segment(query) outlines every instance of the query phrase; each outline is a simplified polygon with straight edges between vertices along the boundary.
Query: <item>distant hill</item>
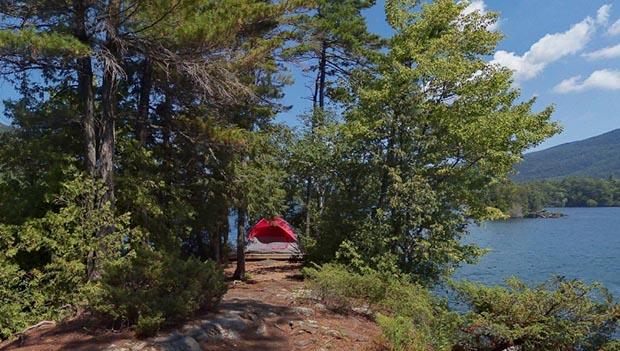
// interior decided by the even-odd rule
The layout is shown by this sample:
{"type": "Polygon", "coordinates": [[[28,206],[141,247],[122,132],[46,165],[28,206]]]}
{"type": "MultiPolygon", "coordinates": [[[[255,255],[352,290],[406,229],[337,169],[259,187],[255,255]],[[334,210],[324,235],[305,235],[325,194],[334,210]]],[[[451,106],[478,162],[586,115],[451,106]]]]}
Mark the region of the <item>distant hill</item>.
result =
{"type": "Polygon", "coordinates": [[[10,129],[11,128],[1,123],[0,124],[0,132],[7,130],[8,130],[10,129]]]}
{"type": "Polygon", "coordinates": [[[523,162],[516,166],[517,174],[512,178],[518,182],[545,179],[556,179],[571,176],[585,176],[599,178],[606,178],[613,175],[620,178],[620,128],[610,132],[583,140],[560,145],[541,151],[525,154],[523,162]]]}

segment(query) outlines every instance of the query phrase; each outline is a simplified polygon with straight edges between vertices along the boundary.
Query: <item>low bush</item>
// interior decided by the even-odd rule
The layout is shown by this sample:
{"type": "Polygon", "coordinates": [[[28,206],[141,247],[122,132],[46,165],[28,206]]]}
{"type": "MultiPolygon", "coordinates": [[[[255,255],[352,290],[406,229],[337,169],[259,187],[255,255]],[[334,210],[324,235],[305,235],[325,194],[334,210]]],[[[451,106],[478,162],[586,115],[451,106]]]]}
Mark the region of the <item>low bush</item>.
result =
{"type": "Polygon", "coordinates": [[[339,311],[345,311],[357,306],[366,306],[371,307],[382,301],[385,298],[387,285],[382,276],[376,272],[365,274],[361,274],[350,271],[345,266],[337,264],[326,264],[322,266],[309,267],[302,270],[302,274],[308,279],[307,284],[312,291],[314,296],[323,301],[328,308],[339,311]]]}
{"type": "Polygon", "coordinates": [[[369,306],[376,314],[376,319],[382,331],[382,340],[378,345],[379,349],[394,351],[481,351],[504,350],[514,346],[523,351],[620,351],[618,341],[611,340],[617,334],[620,317],[620,305],[599,285],[589,285],[582,282],[556,279],[532,288],[517,279],[507,281],[506,287],[491,287],[469,282],[453,283],[458,299],[468,307],[462,314],[450,311],[445,302],[433,296],[428,290],[397,275],[365,270],[365,274],[339,264],[327,264],[321,267],[307,268],[303,270],[313,295],[329,307],[347,311],[356,306],[369,306]]]}
{"type": "Polygon", "coordinates": [[[90,305],[96,312],[122,326],[135,325],[137,334],[141,336],[153,335],[163,326],[181,321],[202,309],[210,309],[216,306],[226,290],[223,271],[218,265],[210,261],[204,262],[192,257],[185,259],[173,253],[155,251],[149,248],[141,248],[124,260],[107,265],[97,287],[90,295],[90,305]]]}
{"type": "Polygon", "coordinates": [[[383,337],[385,338],[387,348],[391,351],[424,351],[428,350],[427,345],[429,345],[431,341],[426,339],[428,335],[418,332],[414,326],[411,319],[406,317],[400,316],[391,317],[379,314],[377,317],[377,322],[381,328],[383,337]]]}
{"type": "Polygon", "coordinates": [[[43,320],[59,320],[72,314],[85,304],[84,293],[89,288],[87,258],[91,252],[102,247],[108,248],[110,253],[105,259],[111,261],[118,259],[129,239],[137,235],[129,226],[129,215],[116,215],[109,205],[99,206],[99,200],[105,190],[103,186],[86,177],[77,176],[72,180],[62,183],[60,192],[49,199],[53,209],[40,218],[31,218],[19,224],[10,225],[0,224],[0,340],[9,338],[15,333],[43,320]],[[102,238],[94,235],[100,228],[111,226],[115,229],[102,238]]]}
{"type": "Polygon", "coordinates": [[[610,340],[617,330],[620,317],[620,305],[599,285],[589,285],[579,281],[568,281],[561,279],[555,279],[532,288],[517,279],[509,279],[506,287],[491,287],[469,282],[455,283],[455,289],[461,300],[466,303],[470,310],[465,316],[464,324],[458,330],[458,344],[456,349],[470,351],[500,350],[515,346],[525,351],[588,350],[611,350],[620,346],[610,340]]]}
{"type": "Polygon", "coordinates": [[[335,264],[327,264],[321,267],[306,268],[302,271],[307,278],[307,284],[313,295],[330,308],[345,311],[357,306],[365,306],[376,313],[377,322],[381,327],[387,348],[394,351],[432,351],[449,350],[453,343],[453,335],[458,323],[458,315],[449,311],[441,300],[434,297],[424,288],[394,274],[385,274],[370,270],[363,273],[357,273],[343,265],[335,264]]]}

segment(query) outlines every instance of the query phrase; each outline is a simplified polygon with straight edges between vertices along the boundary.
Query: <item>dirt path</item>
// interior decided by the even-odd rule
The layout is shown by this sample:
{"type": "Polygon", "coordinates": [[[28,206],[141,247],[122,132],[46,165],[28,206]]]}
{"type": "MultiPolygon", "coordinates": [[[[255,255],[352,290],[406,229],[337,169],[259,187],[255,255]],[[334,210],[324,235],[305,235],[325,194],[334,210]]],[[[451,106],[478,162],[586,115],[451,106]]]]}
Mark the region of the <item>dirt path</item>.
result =
{"type": "MultiPolygon", "coordinates": [[[[22,339],[9,344],[0,344],[0,350],[32,350],[36,351],[69,350],[147,351],[164,350],[188,351],[209,350],[272,351],[305,350],[368,350],[378,333],[376,325],[363,316],[355,315],[344,316],[327,310],[322,305],[300,297],[305,294],[298,265],[279,261],[248,262],[248,269],[251,279],[248,283],[232,282],[217,312],[200,316],[181,327],[163,332],[160,337],[144,340],[135,339],[128,331],[117,333],[107,330],[95,330],[84,321],[74,321],[56,326],[45,326],[29,332],[22,339]]],[[[233,267],[228,267],[227,274],[231,274],[233,267]]]]}

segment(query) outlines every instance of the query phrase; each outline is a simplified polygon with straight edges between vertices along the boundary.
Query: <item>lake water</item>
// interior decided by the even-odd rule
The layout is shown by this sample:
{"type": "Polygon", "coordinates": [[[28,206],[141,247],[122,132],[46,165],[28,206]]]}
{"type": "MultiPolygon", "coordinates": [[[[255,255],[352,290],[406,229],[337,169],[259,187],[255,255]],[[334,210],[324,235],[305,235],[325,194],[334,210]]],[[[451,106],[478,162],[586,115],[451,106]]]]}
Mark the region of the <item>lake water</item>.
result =
{"type": "Polygon", "coordinates": [[[530,283],[538,283],[557,275],[564,276],[569,279],[576,278],[590,282],[602,282],[616,298],[620,298],[620,208],[564,208],[550,210],[565,213],[566,217],[554,219],[513,219],[505,221],[487,222],[480,226],[473,226],[470,234],[465,241],[492,250],[482,257],[478,264],[464,266],[456,273],[455,278],[482,282],[488,284],[502,284],[505,279],[511,276],[516,276],[530,283]]]}

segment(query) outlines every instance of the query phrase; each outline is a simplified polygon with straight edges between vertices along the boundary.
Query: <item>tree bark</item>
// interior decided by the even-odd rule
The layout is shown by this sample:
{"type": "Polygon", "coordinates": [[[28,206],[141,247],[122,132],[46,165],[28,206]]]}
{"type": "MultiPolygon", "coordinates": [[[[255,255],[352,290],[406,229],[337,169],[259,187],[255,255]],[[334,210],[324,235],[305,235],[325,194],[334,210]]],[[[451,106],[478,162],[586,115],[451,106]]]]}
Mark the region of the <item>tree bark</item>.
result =
{"type": "Polygon", "coordinates": [[[396,133],[396,122],[393,122],[390,128],[387,144],[386,153],[386,159],[384,164],[384,168],[381,177],[381,182],[378,201],[374,213],[375,217],[378,209],[383,209],[387,195],[388,188],[389,184],[389,168],[394,165],[394,152],[396,133]]]}
{"type": "MultiPolygon", "coordinates": [[[[326,65],[327,45],[327,41],[322,41],[321,46],[321,50],[319,56],[319,62],[317,76],[315,84],[315,89],[313,97],[313,113],[311,123],[311,134],[314,135],[316,130],[320,125],[322,121],[317,120],[321,118],[322,120],[325,104],[326,65]]],[[[311,207],[313,183],[313,178],[310,174],[306,180],[305,209],[305,234],[310,237],[311,234],[311,207]]]]}
{"type": "Polygon", "coordinates": [[[219,212],[217,218],[216,217],[217,224],[213,233],[211,233],[211,245],[213,258],[217,263],[222,263],[222,246],[223,242],[222,238],[224,234],[228,235],[229,230],[228,219],[229,212],[227,207],[223,206],[219,212]]]}
{"type": "Polygon", "coordinates": [[[239,280],[245,280],[245,275],[246,271],[245,266],[245,241],[246,233],[245,226],[247,214],[246,209],[240,206],[237,210],[237,263],[233,278],[239,280]]]}
{"type": "MultiPolygon", "coordinates": [[[[94,179],[97,175],[97,139],[95,121],[95,93],[93,84],[94,80],[94,75],[90,56],[81,57],[76,60],[76,71],[78,82],[78,89],[79,105],[84,142],[84,162],[87,174],[94,179]]],[[[87,6],[84,0],[73,0],[73,7],[75,22],[74,34],[80,42],[90,46],[90,40],[86,29],[87,15],[87,6]]],[[[86,276],[90,280],[97,276],[97,253],[95,249],[88,252],[86,259],[86,276]]],[[[93,236],[98,233],[92,233],[93,236]]]]}
{"type": "Polygon", "coordinates": [[[99,175],[107,188],[105,194],[101,200],[103,204],[107,202],[114,203],[114,164],[115,142],[115,131],[118,78],[120,64],[119,60],[118,35],[120,7],[120,0],[110,0],[108,10],[108,14],[106,40],[106,47],[109,52],[109,57],[104,61],[103,70],[102,103],[102,115],[99,151],[99,175]]]}
{"type": "MultiPolygon", "coordinates": [[[[97,174],[106,187],[104,194],[98,200],[98,205],[100,209],[107,204],[114,205],[114,164],[115,142],[115,122],[116,116],[115,111],[117,100],[117,78],[119,66],[119,50],[116,42],[118,33],[120,6],[120,0],[110,0],[107,10],[106,45],[109,55],[103,64],[102,103],[102,115],[100,126],[97,159],[97,174]]],[[[88,280],[97,280],[100,276],[100,268],[99,259],[107,254],[107,248],[101,241],[98,250],[90,252],[87,259],[91,264],[88,270],[88,280]]],[[[101,238],[113,232],[115,224],[111,223],[99,229],[95,235],[101,238]]]]}
{"type": "MultiPolygon", "coordinates": [[[[78,80],[78,89],[80,112],[82,116],[81,120],[84,136],[85,150],[84,159],[86,171],[91,177],[95,177],[96,173],[97,145],[97,139],[95,131],[95,120],[94,115],[95,111],[94,104],[94,91],[93,82],[94,78],[91,59],[89,56],[78,58],[76,68],[78,80]]],[[[86,27],[86,16],[87,8],[83,0],[74,0],[73,5],[75,16],[75,30],[74,35],[84,44],[89,45],[89,39],[86,27]]]]}
{"type": "Polygon", "coordinates": [[[149,116],[150,96],[152,88],[152,61],[147,56],[143,62],[142,66],[140,92],[138,108],[138,118],[136,132],[140,145],[144,146],[148,139],[148,126],[149,116]]]}
{"type": "Polygon", "coordinates": [[[319,88],[318,101],[318,107],[322,113],[325,106],[325,92],[326,70],[326,65],[327,43],[323,40],[322,44],[319,65],[319,85],[318,90],[319,88]]]}
{"type": "Polygon", "coordinates": [[[170,87],[167,84],[164,90],[164,94],[165,94],[163,102],[157,107],[157,112],[160,117],[161,128],[162,146],[163,153],[162,154],[163,159],[162,162],[166,180],[170,182],[173,178],[170,166],[173,163],[170,161],[171,155],[170,145],[172,126],[172,92],[170,87]]]}

